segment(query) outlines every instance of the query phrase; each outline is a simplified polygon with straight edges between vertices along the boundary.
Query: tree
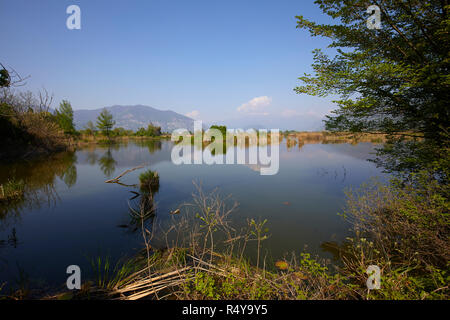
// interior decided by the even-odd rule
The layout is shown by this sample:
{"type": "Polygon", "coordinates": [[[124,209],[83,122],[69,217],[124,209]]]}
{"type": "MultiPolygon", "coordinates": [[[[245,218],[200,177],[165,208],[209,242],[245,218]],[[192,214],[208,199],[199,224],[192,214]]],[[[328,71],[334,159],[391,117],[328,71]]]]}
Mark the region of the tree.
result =
{"type": "Polygon", "coordinates": [[[161,127],[153,125],[151,122],[146,129],[144,128],[140,128],[136,131],[135,135],[138,136],[153,136],[153,137],[162,135],[161,134],[161,127]]]}
{"type": "Polygon", "coordinates": [[[100,131],[105,134],[109,139],[110,135],[110,131],[113,127],[115,125],[115,121],[113,120],[113,116],[105,107],[100,114],[97,119],[97,126],[100,131]]]}
{"type": "Polygon", "coordinates": [[[339,108],[325,120],[327,130],[338,131],[387,133],[392,140],[379,153],[378,163],[385,166],[389,171],[416,171],[434,165],[440,174],[449,163],[448,159],[449,143],[448,135],[449,123],[450,79],[448,74],[450,61],[450,25],[448,1],[432,0],[427,1],[413,0],[408,1],[394,0],[365,1],[327,0],[315,0],[323,12],[335,19],[341,20],[339,24],[317,24],[298,15],[298,28],[308,29],[312,36],[321,36],[333,39],[329,47],[336,50],[335,56],[331,58],[319,49],[314,50],[314,75],[306,74],[299,78],[304,84],[294,89],[297,93],[321,96],[332,94],[340,97],[335,101],[339,108]],[[381,29],[369,29],[366,22],[370,14],[365,13],[370,5],[377,5],[381,13],[381,29]]]}
{"type": "Polygon", "coordinates": [[[64,133],[68,134],[72,134],[75,133],[75,128],[73,122],[73,110],[70,103],[66,100],[63,100],[60,104],[59,109],[56,109],[56,119],[59,125],[64,131],[64,133]]]}
{"type": "Polygon", "coordinates": [[[147,128],[148,135],[151,136],[160,136],[161,134],[161,128],[160,126],[156,126],[151,123],[150,123],[147,128]]]}
{"type": "Polygon", "coordinates": [[[92,121],[88,121],[86,125],[84,126],[85,132],[89,135],[94,135],[96,131],[97,128],[96,127],[93,123],[92,121]]]}
{"type": "Polygon", "coordinates": [[[0,64],[0,88],[18,87],[26,84],[25,80],[29,78],[29,76],[22,78],[18,72],[17,72],[13,69],[7,70],[5,66],[1,63],[0,64]]]}

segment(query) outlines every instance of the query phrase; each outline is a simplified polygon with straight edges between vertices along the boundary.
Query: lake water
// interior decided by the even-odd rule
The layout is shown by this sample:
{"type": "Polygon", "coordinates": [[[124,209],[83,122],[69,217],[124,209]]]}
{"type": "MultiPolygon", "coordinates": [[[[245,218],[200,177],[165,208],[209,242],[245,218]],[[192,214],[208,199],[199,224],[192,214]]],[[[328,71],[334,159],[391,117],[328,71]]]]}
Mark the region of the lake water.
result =
{"type": "MultiPolygon", "coordinates": [[[[253,165],[174,165],[171,160],[172,141],[129,141],[118,145],[85,147],[73,152],[62,153],[43,159],[0,166],[0,184],[11,178],[23,179],[27,185],[24,199],[0,208],[0,284],[6,282],[12,286],[26,280],[36,287],[56,286],[65,284],[67,266],[75,264],[81,267],[83,279],[92,276],[89,259],[99,256],[109,256],[113,261],[133,254],[143,247],[141,232],[129,228],[129,208],[135,187],[116,184],[105,184],[105,180],[116,176],[126,170],[145,163],[160,176],[160,189],[154,196],[157,209],[156,218],[163,223],[171,220],[170,211],[191,200],[195,188],[192,181],[200,182],[206,193],[216,188],[224,195],[231,195],[231,199],[239,202],[239,207],[232,214],[232,223],[237,226],[245,224],[248,218],[266,219],[270,237],[263,244],[263,251],[268,259],[277,259],[290,252],[301,252],[307,245],[307,250],[326,258],[332,257],[323,244],[342,241],[348,234],[349,227],[338,214],[344,205],[344,188],[356,187],[375,176],[386,178],[374,164],[367,161],[375,146],[370,143],[311,144],[297,145],[290,147],[283,141],[280,145],[280,165],[278,174],[270,176],[261,175],[253,165]]],[[[121,180],[122,184],[132,185],[138,183],[138,177],[146,168],[126,174],[121,180]]]]}

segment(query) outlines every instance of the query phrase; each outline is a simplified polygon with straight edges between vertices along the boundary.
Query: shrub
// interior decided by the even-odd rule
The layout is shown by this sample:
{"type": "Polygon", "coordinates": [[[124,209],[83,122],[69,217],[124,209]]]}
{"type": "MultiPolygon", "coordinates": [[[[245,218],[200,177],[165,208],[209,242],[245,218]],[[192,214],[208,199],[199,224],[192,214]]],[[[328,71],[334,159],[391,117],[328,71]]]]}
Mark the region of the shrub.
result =
{"type": "Polygon", "coordinates": [[[371,264],[379,266],[382,271],[382,290],[372,290],[370,298],[397,299],[449,298],[450,294],[448,286],[449,277],[450,241],[449,243],[450,229],[449,206],[447,187],[440,184],[432,175],[423,172],[412,176],[408,184],[394,179],[390,185],[383,185],[377,182],[365,185],[358,192],[348,192],[348,201],[344,217],[353,224],[354,234],[343,253],[344,266],[341,271],[354,285],[359,286],[360,295],[364,296],[367,289],[365,283],[367,276],[364,271],[371,264]]]}
{"type": "Polygon", "coordinates": [[[159,189],[159,176],[157,172],[150,170],[148,170],[140,175],[139,177],[140,183],[140,189],[145,192],[150,192],[154,193],[158,191],[159,189]]]}

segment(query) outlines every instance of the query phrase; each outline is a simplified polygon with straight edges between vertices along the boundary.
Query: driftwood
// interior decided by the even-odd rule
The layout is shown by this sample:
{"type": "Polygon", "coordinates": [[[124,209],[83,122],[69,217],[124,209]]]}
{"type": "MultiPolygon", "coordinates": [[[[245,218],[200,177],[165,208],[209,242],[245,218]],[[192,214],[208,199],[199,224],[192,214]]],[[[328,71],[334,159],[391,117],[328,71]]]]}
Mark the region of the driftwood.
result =
{"type": "Polygon", "coordinates": [[[121,173],[120,175],[115,178],[108,180],[105,181],[105,183],[119,183],[120,178],[129,173],[135,170],[140,169],[144,167],[144,164],[141,165],[136,167],[129,169],[121,173]]]}

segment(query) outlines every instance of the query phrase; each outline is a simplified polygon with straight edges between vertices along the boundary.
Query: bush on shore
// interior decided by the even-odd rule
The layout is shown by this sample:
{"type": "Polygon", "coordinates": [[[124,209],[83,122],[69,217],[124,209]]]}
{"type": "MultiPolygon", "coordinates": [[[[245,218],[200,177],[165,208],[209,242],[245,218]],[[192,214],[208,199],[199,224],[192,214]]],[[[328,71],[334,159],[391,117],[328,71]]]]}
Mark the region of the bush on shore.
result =
{"type": "Polygon", "coordinates": [[[0,160],[25,158],[40,154],[47,154],[56,151],[65,150],[71,143],[71,138],[64,134],[64,130],[60,128],[56,118],[49,110],[49,106],[51,98],[40,95],[40,100],[34,97],[33,93],[28,92],[16,94],[4,87],[0,93],[0,134],[3,138],[0,144],[1,149],[0,160]]]}
{"type": "Polygon", "coordinates": [[[356,192],[348,192],[347,207],[343,215],[353,226],[354,237],[348,239],[341,252],[344,265],[339,271],[347,279],[359,296],[380,299],[448,299],[450,295],[449,285],[450,279],[450,224],[448,186],[440,184],[430,173],[421,172],[412,176],[409,182],[394,179],[388,186],[375,182],[365,185],[356,192]],[[381,290],[372,290],[368,295],[364,287],[367,277],[363,272],[370,265],[377,265],[381,270],[381,290]]]}

